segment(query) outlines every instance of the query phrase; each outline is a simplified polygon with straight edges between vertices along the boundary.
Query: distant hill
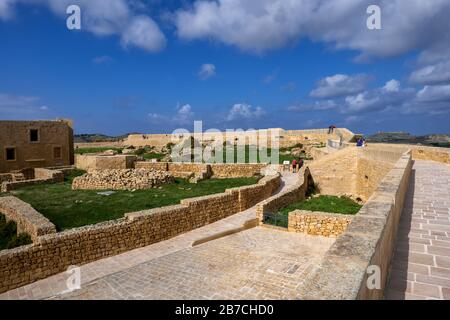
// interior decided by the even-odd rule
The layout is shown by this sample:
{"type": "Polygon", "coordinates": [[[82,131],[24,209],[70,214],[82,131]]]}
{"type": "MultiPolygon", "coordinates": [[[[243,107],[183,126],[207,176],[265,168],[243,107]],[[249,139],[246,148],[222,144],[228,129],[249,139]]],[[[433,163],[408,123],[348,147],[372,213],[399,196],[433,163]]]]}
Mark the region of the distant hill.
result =
{"type": "Polygon", "coordinates": [[[74,142],[77,143],[81,143],[102,142],[113,142],[120,141],[127,138],[129,134],[127,134],[119,136],[109,136],[101,134],[78,134],[74,135],[74,142]]]}
{"type": "Polygon", "coordinates": [[[375,134],[367,137],[366,139],[368,142],[389,143],[419,144],[427,146],[446,147],[450,148],[450,136],[445,134],[434,134],[419,136],[414,136],[409,133],[405,132],[379,132],[375,134]]]}

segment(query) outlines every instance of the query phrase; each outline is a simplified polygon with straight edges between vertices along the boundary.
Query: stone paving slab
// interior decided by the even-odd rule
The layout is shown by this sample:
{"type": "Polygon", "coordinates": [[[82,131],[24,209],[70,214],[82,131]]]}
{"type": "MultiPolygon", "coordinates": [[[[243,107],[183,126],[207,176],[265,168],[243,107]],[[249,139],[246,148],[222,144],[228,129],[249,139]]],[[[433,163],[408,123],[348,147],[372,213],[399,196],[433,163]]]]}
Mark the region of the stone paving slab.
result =
{"type": "Polygon", "coordinates": [[[386,299],[450,299],[450,166],[430,161],[422,161],[416,160],[413,167],[413,171],[403,213],[400,222],[396,247],[386,294],[386,299]]]}
{"type": "Polygon", "coordinates": [[[183,249],[140,264],[93,281],[74,292],[53,297],[53,299],[212,299],[296,299],[300,298],[298,290],[308,276],[316,267],[335,239],[310,236],[262,227],[257,227],[197,246],[183,249]]]}

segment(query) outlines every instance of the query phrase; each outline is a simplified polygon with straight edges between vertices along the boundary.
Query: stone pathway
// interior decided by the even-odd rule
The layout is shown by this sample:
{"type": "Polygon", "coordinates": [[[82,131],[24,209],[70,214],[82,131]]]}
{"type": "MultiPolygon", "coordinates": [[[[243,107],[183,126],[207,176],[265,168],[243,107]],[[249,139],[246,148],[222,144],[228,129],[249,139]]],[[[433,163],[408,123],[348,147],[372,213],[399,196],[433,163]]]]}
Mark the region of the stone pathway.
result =
{"type": "Polygon", "coordinates": [[[389,281],[386,293],[386,299],[450,299],[450,166],[428,161],[415,161],[409,189],[399,227],[398,238],[389,281]]]}
{"type": "MultiPolygon", "coordinates": [[[[193,281],[192,284],[198,284],[210,279],[212,284],[221,283],[223,290],[211,288],[194,292],[190,289],[191,297],[204,298],[231,297],[244,297],[251,298],[260,297],[266,291],[267,297],[274,292],[279,297],[285,296],[288,290],[273,290],[265,291],[260,289],[269,284],[259,279],[266,276],[275,279],[277,272],[272,273],[270,268],[293,272],[288,274],[301,280],[322,255],[334,241],[333,239],[320,239],[298,234],[294,234],[265,228],[257,228],[192,247],[192,242],[232,229],[241,227],[246,222],[255,218],[255,207],[168,240],[84,265],[80,267],[82,290],[68,296],[64,293],[67,288],[66,284],[69,274],[61,273],[0,295],[0,299],[44,299],[52,297],[67,298],[163,298],[184,297],[182,287],[188,283],[182,279],[193,281]],[[254,286],[248,284],[244,279],[248,279],[254,286]],[[255,288],[245,293],[249,286],[255,288]],[[240,289],[234,292],[230,286],[240,289]],[[116,279],[124,279],[119,284],[116,279]],[[232,260],[234,267],[229,266],[232,260]],[[237,277],[239,271],[242,277],[237,277]]],[[[299,177],[295,174],[285,173],[283,177],[283,184],[278,192],[295,183],[299,177]]],[[[274,279],[271,285],[283,286],[286,282],[282,274],[279,285],[274,279]]]]}

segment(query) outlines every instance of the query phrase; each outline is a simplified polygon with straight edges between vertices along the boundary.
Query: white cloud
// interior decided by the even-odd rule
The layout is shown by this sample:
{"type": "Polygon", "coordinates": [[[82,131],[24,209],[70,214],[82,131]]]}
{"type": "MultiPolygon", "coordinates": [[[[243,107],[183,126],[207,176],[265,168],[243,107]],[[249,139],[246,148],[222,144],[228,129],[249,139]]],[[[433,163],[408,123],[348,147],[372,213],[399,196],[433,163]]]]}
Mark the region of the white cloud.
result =
{"type": "Polygon", "coordinates": [[[443,85],[429,86],[427,85],[421,90],[417,93],[417,100],[421,102],[449,102],[450,104],[450,85],[443,85]]]}
{"type": "Polygon", "coordinates": [[[445,61],[439,63],[426,66],[415,71],[411,73],[409,79],[412,83],[421,84],[437,84],[446,83],[450,82],[450,61],[445,61]]]}
{"type": "Polygon", "coordinates": [[[81,9],[81,29],[102,37],[116,35],[120,37],[121,43],[125,46],[135,46],[150,52],[154,52],[164,48],[166,41],[165,37],[155,22],[149,17],[145,15],[140,15],[135,12],[139,6],[135,5],[136,1],[118,0],[25,0],[0,0],[0,19],[5,19],[12,16],[15,4],[21,3],[33,5],[38,4],[47,6],[58,17],[67,18],[66,9],[69,5],[79,5],[81,9]]]}
{"type": "Polygon", "coordinates": [[[1,0],[0,3],[0,19],[5,20],[6,20],[10,19],[13,15],[13,5],[16,0],[1,0]]]}
{"type": "Polygon", "coordinates": [[[214,64],[206,63],[208,64],[203,64],[200,68],[198,75],[200,79],[205,80],[215,75],[216,73],[216,68],[214,64]]]}
{"type": "Polygon", "coordinates": [[[194,121],[193,120],[194,113],[190,104],[186,104],[182,105],[178,104],[175,110],[175,114],[171,115],[164,115],[156,113],[149,113],[148,116],[151,121],[157,124],[161,124],[162,122],[166,122],[175,125],[187,125],[194,121]]]}
{"type": "Polygon", "coordinates": [[[371,79],[369,75],[361,74],[351,76],[343,74],[336,74],[336,75],[327,77],[318,81],[317,87],[312,91],[311,90],[310,96],[316,98],[333,98],[353,94],[358,93],[364,90],[371,79]]]}
{"type": "Polygon", "coordinates": [[[238,103],[240,104],[235,104],[229,111],[228,115],[226,118],[227,121],[231,121],[236,120],[245,119],[249,120],[261,118],[265,113],[264,109],[260,107],[253,108],[251,105],[243,103],[238,103]]]}
{"type": "Polygon", "coordinates": [[[122,45],[127,48],[130,46],[135,46],[143,49],[150,52],[155,52],[159,51],[164,48],[166,44],[166,40],[164,35],[159,28],[155,22],[150,18],[146,16],[138,16],[132,18],[126,29],[123,31],[121,41],[122,45]]]}
{"type": "Polygon", "coordinates": [[[388,81],[383,88],[385,91],[390,92],[399,92],[400,90],[400,82],[394,79],[393,79],[389,81],[388,81]]]}
{"type": "Polygon", "coordinates": [[[345,123],[350,124],[359,122],[363,119],[362,118],[361,116],[351,115],[353,116],[347,116],[349,117],[345,118],[345,123]]]}
{"type": "Polygon", "coordinates": [[[373,31],[366,28],[367,6],[374,4],[372,0],[351,1],[347,0],[320,1],[308,0],[226,0],[204,1],[197,0],[189,7],[178,11],[174,17],[179,37],[190,40],[195,39],[210,39],[248,51],[258,53],[290,45],[303,38],[326,42],[338,49],[351,49],[361,52],[361,59],[374,56],[381,57],[393,56],[416,50],[429,57],[437,51],[448,53],[450,29],[448,25],[448,13],[450,9],[450,2],[446,0],[425,1],[385,0],[376,1],[382,11],[382,30],[373,31]]]}

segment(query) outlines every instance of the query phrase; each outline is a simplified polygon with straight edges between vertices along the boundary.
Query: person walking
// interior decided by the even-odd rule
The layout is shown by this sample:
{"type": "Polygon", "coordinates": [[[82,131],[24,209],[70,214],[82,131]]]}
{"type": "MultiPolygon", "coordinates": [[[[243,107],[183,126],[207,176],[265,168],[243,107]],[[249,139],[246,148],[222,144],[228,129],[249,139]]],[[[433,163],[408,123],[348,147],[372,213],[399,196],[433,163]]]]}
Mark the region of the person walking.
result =
{"type": "Polygon", "coordinates": [[[296,173],[297,165],[297,161],[295,158],[292,162],[292,165],[293,173],[296,173]]]}

